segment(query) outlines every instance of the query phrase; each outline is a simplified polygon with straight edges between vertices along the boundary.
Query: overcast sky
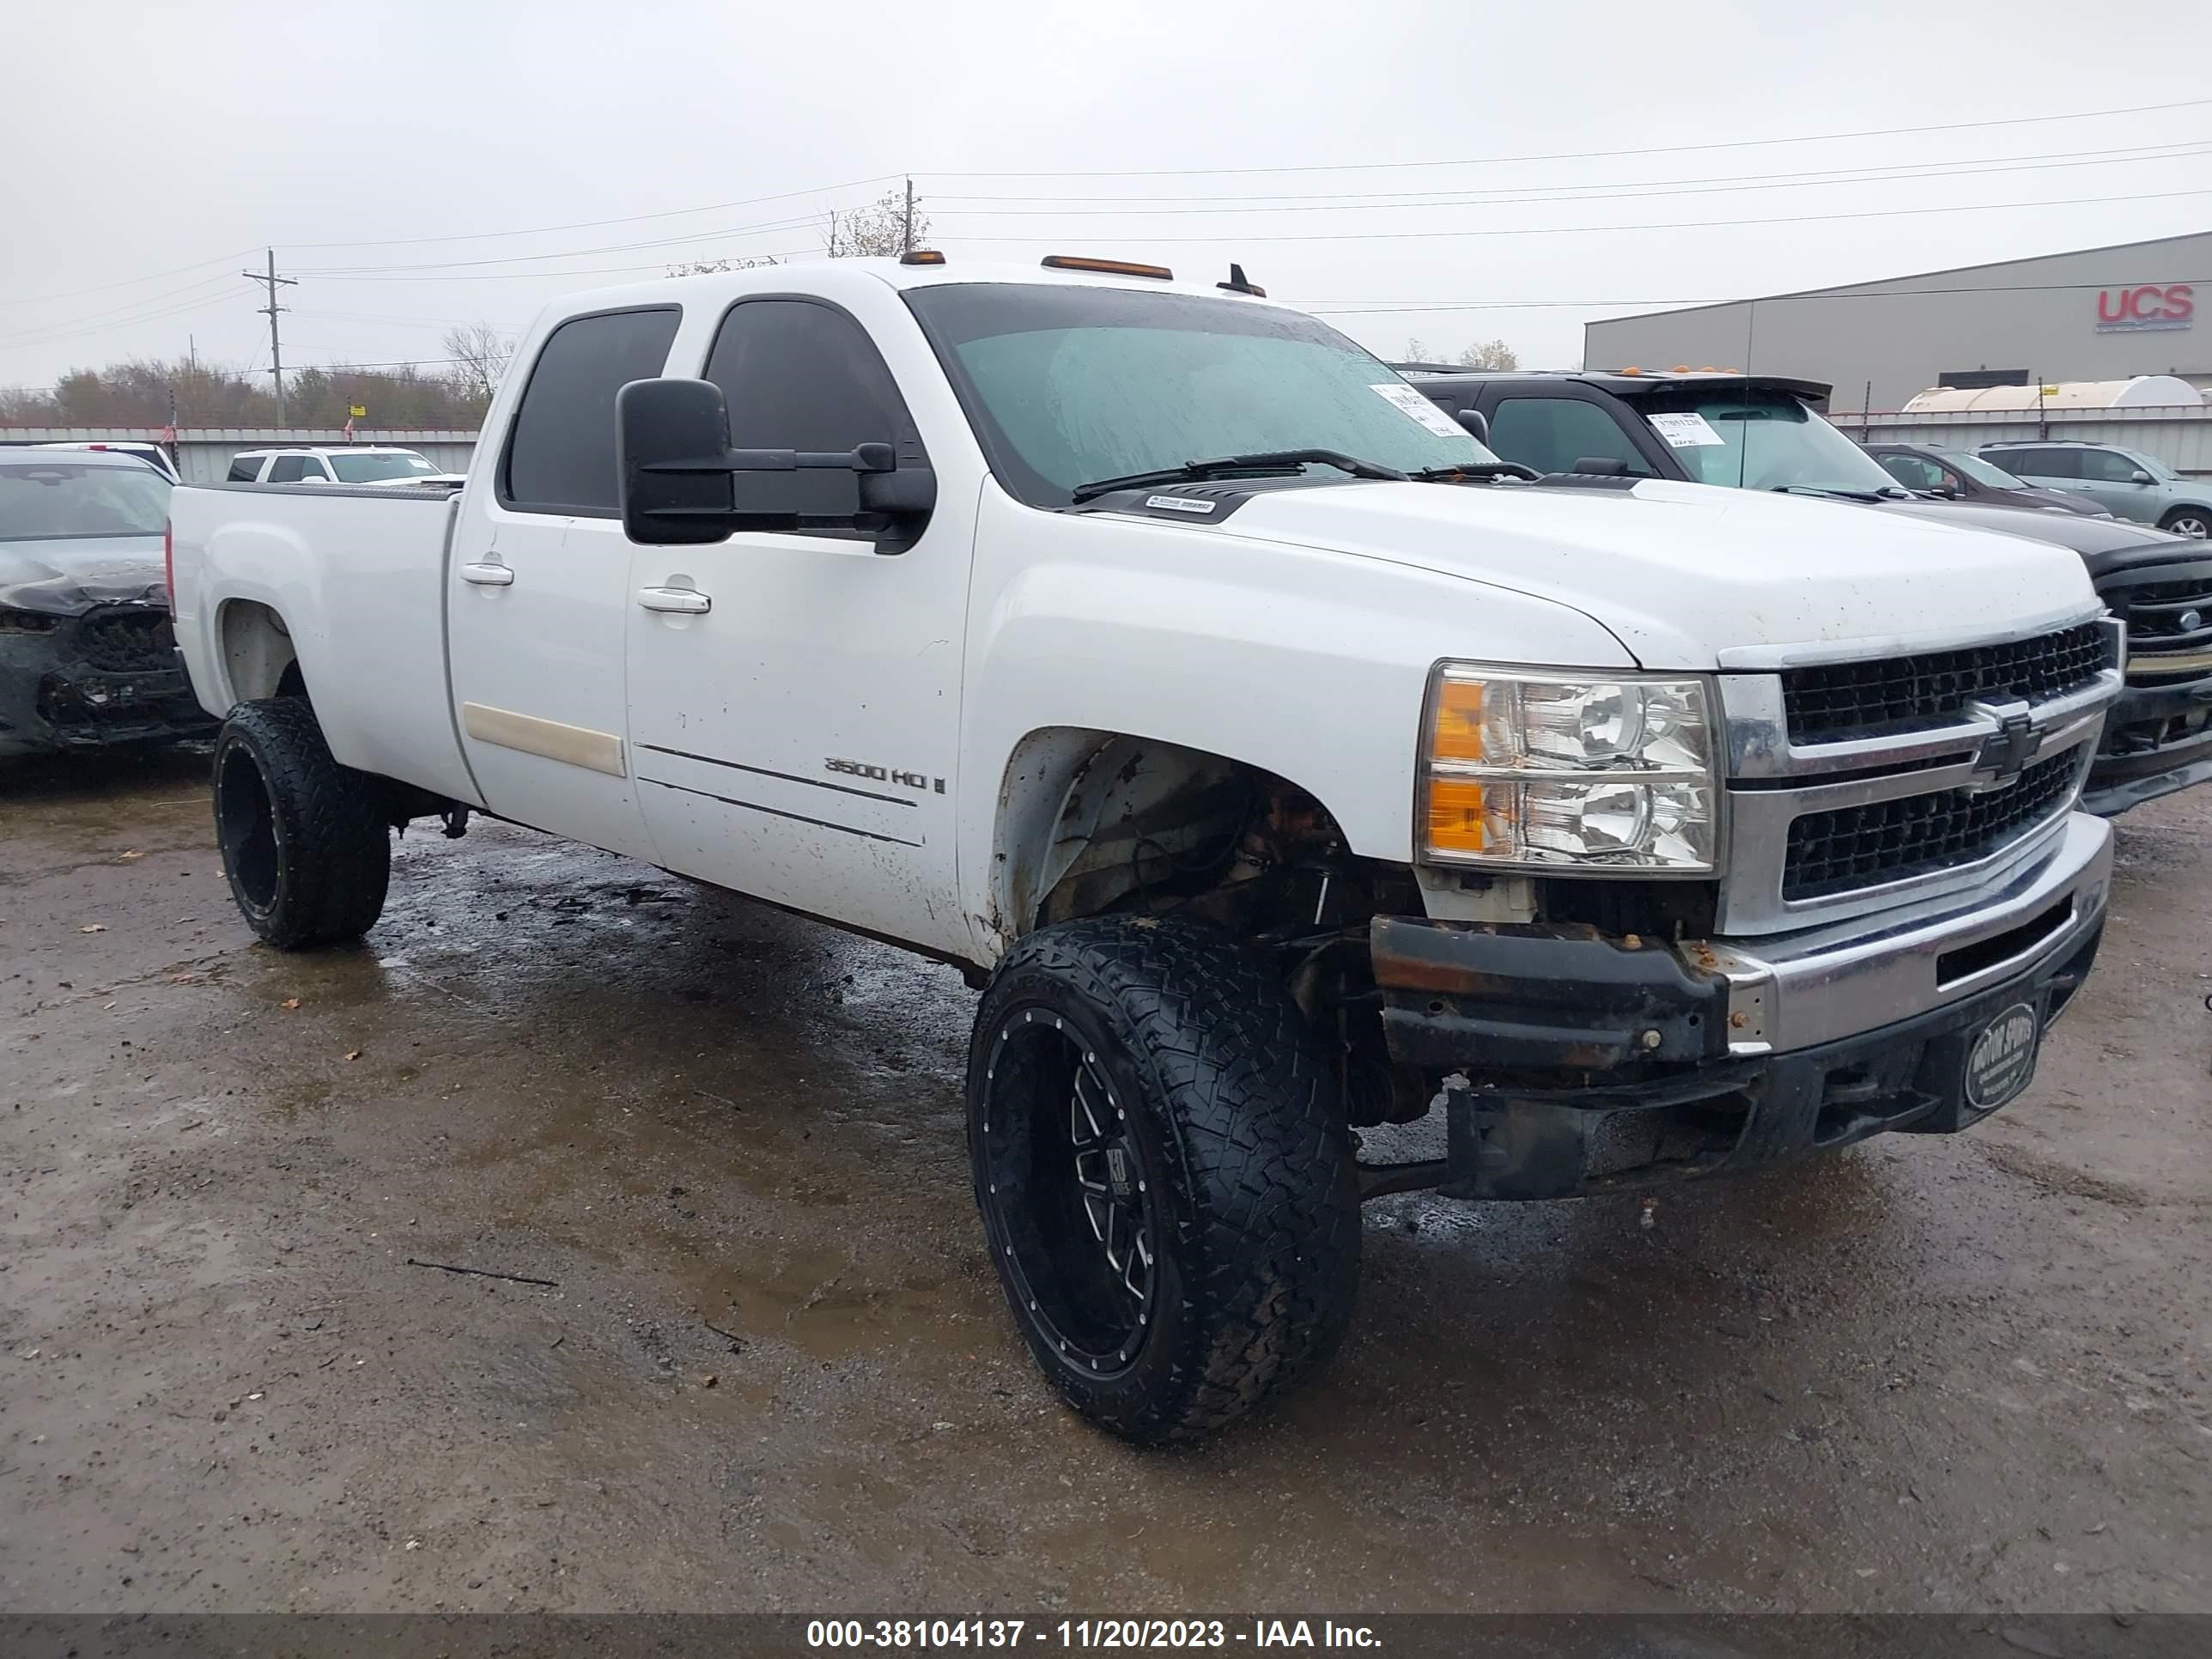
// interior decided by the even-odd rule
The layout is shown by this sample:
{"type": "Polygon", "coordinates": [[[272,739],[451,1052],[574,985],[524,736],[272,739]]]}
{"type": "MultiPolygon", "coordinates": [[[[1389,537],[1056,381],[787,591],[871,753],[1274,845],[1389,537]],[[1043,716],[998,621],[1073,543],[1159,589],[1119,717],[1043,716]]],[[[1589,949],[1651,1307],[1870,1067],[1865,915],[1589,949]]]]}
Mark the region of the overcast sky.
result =
{"type": "Polygon", "coordinates": [[[240,270],[273,243],[285,290],[287,365],[439,359],[447,325],[482,321],[516,331],[553,295],[659,273],[672,259],[818,252],[823,216],[914,176],[938,246],[962,263],[1073,251],[1155,260],[1212,281],[1235,258],[1275,296],[1311,304],[1387,356],[1416,337],[1437,354],[1500,336],[1534,366],[1577,362],[1586,318],[2199,230],[2212,223],[2212,6],[2110,7],[2071,1],[1792,3],[1209,3],[794,5],[585,0],[28,4],[10,5],[0,77],[9,152],[0,173],[0,386],[43,386],[71,367],[181,353],[266,368],[266,324],[240,270]],[[2188,106],[2081,119],[2035,118],[2191,101],[2188,106]]]}

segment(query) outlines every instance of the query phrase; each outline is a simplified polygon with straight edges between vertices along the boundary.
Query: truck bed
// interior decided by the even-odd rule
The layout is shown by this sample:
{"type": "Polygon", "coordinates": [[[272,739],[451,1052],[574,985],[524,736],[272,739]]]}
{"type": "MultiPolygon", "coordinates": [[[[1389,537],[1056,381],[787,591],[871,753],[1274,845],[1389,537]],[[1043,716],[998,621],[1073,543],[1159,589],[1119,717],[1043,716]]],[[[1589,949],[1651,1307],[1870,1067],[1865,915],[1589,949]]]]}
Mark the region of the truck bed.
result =
{"type": "Polygon", "coordinates": [[[252,692],[251,631],[225,620],[234,607],[259,604],[291,620],[291,643],[333,755],[342,763],[480,805],[455,730],[445,659],[446,562],[461,491],[389,486],[216,483],[179,486],[170,505],[176,633],[201,704],[217,717],[252,692]]]}

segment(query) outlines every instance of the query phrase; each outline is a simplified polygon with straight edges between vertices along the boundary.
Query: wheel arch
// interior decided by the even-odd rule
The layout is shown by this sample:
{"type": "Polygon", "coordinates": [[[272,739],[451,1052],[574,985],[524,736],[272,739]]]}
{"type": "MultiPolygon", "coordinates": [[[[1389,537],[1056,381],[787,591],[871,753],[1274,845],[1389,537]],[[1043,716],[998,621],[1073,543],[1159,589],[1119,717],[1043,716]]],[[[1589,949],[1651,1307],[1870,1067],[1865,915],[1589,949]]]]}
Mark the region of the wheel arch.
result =
{"type": "Polygon", "coordinates": [[[1031,730],[1017,744],[1003,770],[996,801],[986,913],[981,919],[998,955],[1041,925],[1100,913],[1138,884],[1133,855],[1139,838],[1174,853],[1179,838],[1203,836],[1257,791],[1304,797],[1319,807],[1317,832],[1341,838],[1339,820],[1322,797],[1297,781],[1238,757],[1126,732],[1086,727],[1052,726],[1031,730]]]}
{"type": "Polygon", "coordinates": [[[305,696],[307,688],[290,630],[281,614],[272,606],[258,599],[234,599],[224,602],[218,613],[217,635],[228,705],[288,696],[305,696]]]}

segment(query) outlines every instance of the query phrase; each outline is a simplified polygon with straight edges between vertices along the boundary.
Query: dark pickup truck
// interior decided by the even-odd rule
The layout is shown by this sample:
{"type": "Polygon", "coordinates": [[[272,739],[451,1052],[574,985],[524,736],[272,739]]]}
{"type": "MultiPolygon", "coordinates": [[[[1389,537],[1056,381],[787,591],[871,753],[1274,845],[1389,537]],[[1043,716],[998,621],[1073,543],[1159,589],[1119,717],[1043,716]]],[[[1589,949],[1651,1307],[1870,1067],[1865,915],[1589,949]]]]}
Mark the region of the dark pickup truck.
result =
{"type": "Polygon", "coordinates": [[[197,703],[176,653],[164,580],[164,526],[172,484],[167,477],[129,453],[23,448],[0,449],[0,757],[55,751],[76,752],[212,734],[216,723],[197,703]]]}
{"type": "Polygon", "coordinates": [[[1881,510],[2065,545],[2080,555],[2107,607],[2127,623],[2126,690],[2112,712],[2080,805],[2105,817],[2212,778],[2212,546],[2124,520],[1916,497],[1820,413],[1830,388],[1816,381],[1724,372],[1472,371],[1437,365],[1393,365],[1499,455],[1548,476],[1577,475],[1631,488],[1637,478],[1659,478],[1860,501],[1881,510]]]}

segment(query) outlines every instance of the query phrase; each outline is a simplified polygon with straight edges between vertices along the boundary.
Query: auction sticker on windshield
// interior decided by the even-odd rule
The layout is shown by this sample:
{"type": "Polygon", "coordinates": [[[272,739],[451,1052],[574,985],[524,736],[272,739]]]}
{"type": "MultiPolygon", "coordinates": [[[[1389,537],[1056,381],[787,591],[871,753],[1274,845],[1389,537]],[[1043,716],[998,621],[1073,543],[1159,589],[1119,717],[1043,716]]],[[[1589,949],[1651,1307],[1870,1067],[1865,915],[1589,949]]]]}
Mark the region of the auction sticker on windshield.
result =
{"type": "Polygon", "coordinates": [[[1650,424],[1671,447],[1724,447],[1725,441],[1701,414],[1692,412],[1654,413],[1649,416],[1650,424]]]}
{"type": "Polygon", "coordinates": [[[1435,404],[1408,384],[1374,384],[1370,389],[1429,431],[1440,435],[1459,437],[1467,435],[1462,428],[1435,404]]]}

